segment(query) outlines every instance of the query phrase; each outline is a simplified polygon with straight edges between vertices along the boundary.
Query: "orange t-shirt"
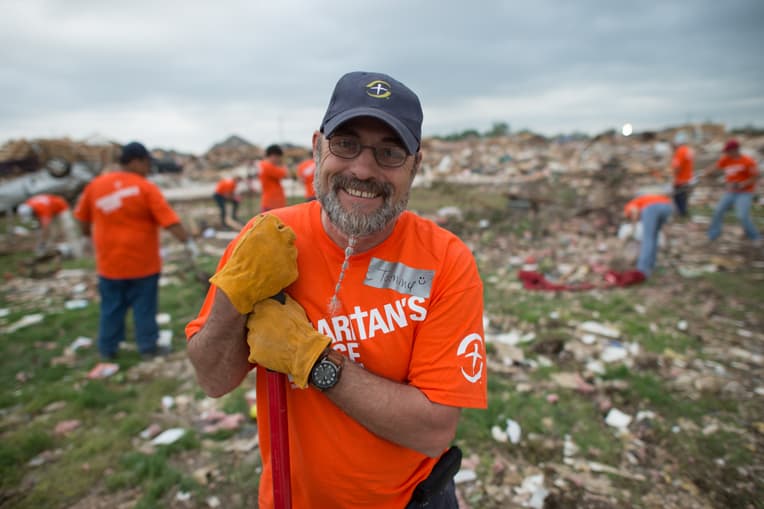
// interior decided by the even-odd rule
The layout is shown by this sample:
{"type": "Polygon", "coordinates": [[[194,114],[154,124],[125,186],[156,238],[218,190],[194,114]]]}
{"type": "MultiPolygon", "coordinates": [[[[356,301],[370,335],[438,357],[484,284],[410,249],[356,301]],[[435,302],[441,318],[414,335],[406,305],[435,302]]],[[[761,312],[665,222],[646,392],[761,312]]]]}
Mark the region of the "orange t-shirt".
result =
{"type": "Polygon", "coordinates": [[[231,178],[225,178],[218,181],[215,189],[215,193],[229,198],[232,198],[235,192],[237,185],[236,179],[231,178]]]}
{"type": "Polygon", "coordinates": [[[40,194],[29,198],[24,203],[30,206],[42,226],[47,226],[55,216],[69,209],[68,203],[62,198],[58,196],[49,194],[40,194]]]}
{"type": "Polygon", "coordinates": [[[632,209],[635,209],[640,212],[645,208],[651,205],[659,203],[671,204],[672,202],[670,198],[664,195],[657,195],[647,194],[636,197],[627,203],[624,208],[624,215],[629,216],[632,209]]]}
{"type": "Polygon", "coordinates": [[[269,210],[279,208],[286,206],[286,199],[284,191],[280,181],[287,176],[287,168],[276,165],[267,160],[261,160],[260,165],[259,177],[261,184],[261,210],[269,210]]]}
{"type": "Polygon", "coordinates": [[[674,185],[678,186],[686,184],[691,181],[693,176],[694,156],[693,150],[688,145],[681,145],[676,150],[673,156],[671,166],[674,171],[674,185]]]}
{"type": "Polygon", "coordinates": [[[315,161],[312,159],[306,159],[297,166],[297,175],[304,184],[305,188],[305,198],[307,199],[315,197],[315,191],[313,186],[315,170],[315,161]]]}
{"type": "MultiPolygon", "coordinates": [[[[725,181],[728,183],[738,183],[748,180],[752,177],[758,175],[757,165],[754,159],[746,155],[741,154],[736,157],[731,157],[725,154],[718,160],[716,165],[717,169],[724,171],[725,175],[725,181]]],[[[755,185],[755,181],[739,191],[741,192],[753,192],[755,185]]]]}
{"type": "MultiPolygon", "coordinates": [[[[419,388],[432,402],[458,407],[486,408],[487,402],[487,371],[483,333],[483,287],[470,250],[455,235],[412,213],[402,213],[391,236],[369,251],[351,256],[339,294],[341,308],[332,316],[328,308],[344,258],[344,251],[329,238],[320,222],[321,205],[313,201],[272,212],[295,231],[300,278],[285,290],[303,306],[314,328],[333,338],[332,347],[377,375],[419,388]]],[[[293,507],[338,508],[404,508],[417,484],[428,476],[436,460],[378,437],[339,409],[315,388],[287,390],[292,497],[293,507]]],[[[271,455],[265,370],[256,370],[259,435],[263,464],[259,495],[259,508],[273,508],[271,455]]],[[[201,328],[211,309],[215,289],[212,285],[198,317],[186,326],[189,339],[201,328]]],[[[219,267],[229,258],[236,240],[228,246],[219,267]]]]}
{"type": "Polygon", "coordinates": [[[106,278],[119,279],[132,279],[159,273],[161,268],[159,229],[181,222],[177,215],[167,202],[158,187],[139,174],[122,171],[115,171],[98,176],[87,185],[81,196],[74,212],[74,217],[83,222],[92,223],[92,233],[98,274],[106,278]]]}

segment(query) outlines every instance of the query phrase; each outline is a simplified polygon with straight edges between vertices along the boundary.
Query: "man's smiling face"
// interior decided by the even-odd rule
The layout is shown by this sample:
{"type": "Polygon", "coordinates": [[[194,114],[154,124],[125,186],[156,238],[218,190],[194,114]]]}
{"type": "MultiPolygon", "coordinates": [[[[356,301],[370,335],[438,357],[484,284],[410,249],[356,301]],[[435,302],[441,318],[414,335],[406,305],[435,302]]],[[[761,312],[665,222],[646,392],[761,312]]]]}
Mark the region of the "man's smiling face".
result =
{"type": "MultiPolygon", "coordinates": [[[[317,158],[315,184],[317,197],[332,223],[346,235],[353,237],[365,236],[380,232],[406,209],[411,185],[416,172],[417,156],[410,155],[400,167],[393,168],[381,166],[376,160],[373,150],[364,147],[354,159],[340,158],[331,153],[326,138],[322,137],[317,142],[316,152],[317,158]]],[[[333,131],[332,137],[346,137],[357,141],[364,146],[385,147],[404,147],[395,133],[385,122],[369,117],[359,117],[348,121],[333,131]]]]}

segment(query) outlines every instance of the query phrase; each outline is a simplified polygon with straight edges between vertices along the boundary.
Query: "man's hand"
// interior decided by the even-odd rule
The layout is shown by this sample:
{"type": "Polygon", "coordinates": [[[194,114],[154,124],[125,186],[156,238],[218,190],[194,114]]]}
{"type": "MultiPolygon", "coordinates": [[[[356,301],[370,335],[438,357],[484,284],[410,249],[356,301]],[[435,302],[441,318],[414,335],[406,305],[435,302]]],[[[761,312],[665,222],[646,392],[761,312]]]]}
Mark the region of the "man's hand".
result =
{"type": "Polygon", "coordinates": [[[249,313],[256,303],[276,294],[297,279],[298,273],[296,261],[297,251],[294,245],[295,233],[274,216],[265,214],[258,217],[251,228],[238,241],[230,258],[221,270],[210,278],[210,282],[223,291],[241,315],[249,313]]]}
{"type": "Polygon", "coordinates": [[[290,375],[294,383],[301,388],[305,388],[311,369],[323,351],[332,342],[330,338],[318,332],[313,328],[300,304],[287,295],[283,304],[274,299],[266,299],[256,304],[247,322],[248,331],[247,340],[250,348],[249,361],[271,370],[290,375]]]}

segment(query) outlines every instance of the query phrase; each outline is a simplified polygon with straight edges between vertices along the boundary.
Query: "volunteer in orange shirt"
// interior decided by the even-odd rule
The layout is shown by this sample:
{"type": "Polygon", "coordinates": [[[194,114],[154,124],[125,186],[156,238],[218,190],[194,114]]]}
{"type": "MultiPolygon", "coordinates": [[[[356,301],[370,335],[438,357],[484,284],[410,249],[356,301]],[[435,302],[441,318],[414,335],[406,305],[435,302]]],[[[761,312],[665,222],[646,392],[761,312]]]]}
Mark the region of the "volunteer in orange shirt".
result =
{"type": "Polygon", "coordinates": [[[637,264],[637,269],[644,274],[646,278],[650,276],[655,266],[657,257],[659,232],[664,224],[671,217],[673,210],[672,202],[666,195],[640,195],[627,203],[624,208],[624,215],[635,222],[640,219],[642,227],[642,237],[637,264]]]}
{"type": "MultiPolygon", "coordinates": [[[[483,288],[471,250],[453,234],[406,210],[410,189],[421,162],[421,105],[415,93],[394,78],[380,73],[352,72],[339,79],[319,130],[312,135],[317,164],[315,183],[317,200],[271,212],[294,231],[299,277],[284,291],[307,312],[309,333],[304,340],[318,336],[331,343],[309,370],[309,385],[302,390],[295,384],[286,390],[293,507],[374,508],[458,507],[452,475],[459,466],[458,449],[450,448],[463,407],[486,408],[487,371],[483,329],[483,288]],[[431,473],[435,465],[448,471],[439,483],[431,473]],[[428,479],[433,485],[426,495],[418,485],[428,479]]],[[[200,385],[210,396],[220,396],[234,389],[254,366],[247,362],[252,336],[260,346],[259,359],[266,359],[269,343],[275,352],[284,343],[282,337],[262,337],[252,325],[257,323],[259,311],[243,316],[224,290],[212,285],[198,317],[187,325],[188,351],[200,385]]],[[[263,461],[258,504],[263,509],[274,507],[270,431],[262,425],[259,436],[263,461]]],[[[269,423],[265,369],[256,369],[258,422],[269,423]]],[[[221,260],[216,277],[245,258],[234,239],[221,260]]],[[[244,228],[258,231],[264,221],[259,215],[244,228]]],[[[306,373],[287,372],[296,381],[306,373]]],[[[258,305],[276,305],[267,298],[258,305]]],[[[286,319],[280,329],[295,324],[286,319]]]]}
{"type": "Polygon", "coordinates": [[[62,198],[56,195],[48,194],[39,194],[31,197],[18,206],[17,211],[21,217],[35,217],[39,223],[40,227],[35,253],[39,255],[44,254],[47,250],[47,244],[51,234],[51,225],[54,219],[68,213],[69,209],[68,203],[62,198]]]}
{"type": "MultiPolygon", "coordinates": [[[[757,240],[762,238],[751,217],[751,210],[756,183],[759,174],[756,161],[752,158],[740,152],[740,143],[733,139],[726,143],[723,150],[724,154],[716,163],[715,169],[724,172],[725,176],[726,189],[714,211],[708,233],[709,240],[714,242],[721,234],[724,214],[733,207],[748,239],[757,240]]],[[[704,173],[710,175],[710,171],[704,173]]]]}
{"type": "Polygon", "coordinates": [[[286,206],[286,199],[284,191],[280,181],[288,176],[288,172],[286,167],[282,166],[283,151],[279,145],[271,145],[266,148],[265,160],[260,161],[259,176],[261,187],[261,210],[262,212],[286,206]]]}
{"type": "Polygon", "coordinates": [[[226,204],[231,202],[231,217],[234,221],[238,221],[237,217],[237,213],[240,197],[237,193],[237,186],[242,178],[237,175],[232,177],[220,179],[217,183],[213,197],[220,210],[221,226],[227,226],[226,215],[226,204]]]}
{"type": "Polygon", "coordinates": [[[142,357],[147,358],[160,353],[157,344],[159,332],[156,318],[158,303],[158,281],[161,268],[160,247],[160,227],[164,228],[185,245],[192,257],[198,253],[197,247],[156,185],[145,178],[151,168],[150,155],[143,144],[132,142],[123,147],[120,158],[121,170],[101,174],[88,184],[80,197],[74,213],[85,236],[92,236],[101,298],[98,345],[101,356],[106,359],[116,358],[120,342],[124,340],[125,331],[124,322],[128,308],[132,308],[137,347],[142,357]]]}
{"type": "Polygon", "coordinates": [[[688,215],[688,200],[690,192],[690,187],[693,179],[694,161],[694,152],[691,147],[687,144],[687,135],[682,131],[678,131],[674,137],[673,144],[674,151],[672,159],[671,166],[673,173],[673,195],[676,208],[680,216],[685,217],[688,215]]]}
{"type": "Polygon", "coordinates": [[[316,200],[314,185],[313,186],[315,170],[315,161],[312,152],[309,157],[297,165],[297,178],[304,184],[305,190],[305,201],[316,200]]]}

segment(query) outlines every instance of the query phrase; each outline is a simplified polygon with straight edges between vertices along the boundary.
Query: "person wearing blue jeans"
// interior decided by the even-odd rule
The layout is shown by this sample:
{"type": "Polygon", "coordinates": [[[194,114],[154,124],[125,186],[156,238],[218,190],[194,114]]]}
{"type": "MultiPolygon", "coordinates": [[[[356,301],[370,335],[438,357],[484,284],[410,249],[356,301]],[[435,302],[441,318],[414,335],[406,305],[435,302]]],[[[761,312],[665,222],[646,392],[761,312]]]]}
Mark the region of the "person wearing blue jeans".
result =
{"type": "Polygon", "coordinates": [[[751,218],[751,209],[753,201],[753,193],[749,192],[725,192],[715,208],[709,228],[708,233],[708,237],[711,241],[715,240],[721,235],[723,222],[723,217],[730,208],[734,208],[735,213],[741,224],[747,238],[754,240],[762,238],[751,218]]]}
{"type": "Polygon", "coordinates": [[[739,141],[732,139],[727,141],[723,149],[723,154],[716,163],[714,168],[708,169],[703,172],[704,176],[712,175],[712,170],[724,171],[725,180],[725,192],[715,208],[707,234],[710,241],[716,240],[721,234],[724,215],[730,208],[734,209],[747,237],[753,241],[762,238],[752,220],[750,211],[752,206],[755,187],[759,174],[756,161],[747,155],[741,153],[739,141]]]}
{"type": "Polygon", "coordinates": [[[628,202],[624,209],[625,215],[634,221],[641,220],[642,228],[642,239],[636,269],[643,273],[646,278],[650,276],[656,264],[659,234],[662,227],[672,215],[674,210],[671,199],[663,195],[642,195],[628,202]]]}
{"type": "Polygon", "coordinates": [[[154,274],[146,277],[131,279],[111,279],[99,275],[99,290],[101,297],[98,343],[98,348],[104,358],[116,358],[119,345],[125,338],[125,319],[128,309],[132,307],[135,338],[138,350],[142,356],[150,356],[158,352],[157,341],[160,332],[155,318],[158,307],[158,286],[159,274],[154,274]]]}

